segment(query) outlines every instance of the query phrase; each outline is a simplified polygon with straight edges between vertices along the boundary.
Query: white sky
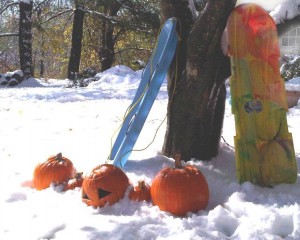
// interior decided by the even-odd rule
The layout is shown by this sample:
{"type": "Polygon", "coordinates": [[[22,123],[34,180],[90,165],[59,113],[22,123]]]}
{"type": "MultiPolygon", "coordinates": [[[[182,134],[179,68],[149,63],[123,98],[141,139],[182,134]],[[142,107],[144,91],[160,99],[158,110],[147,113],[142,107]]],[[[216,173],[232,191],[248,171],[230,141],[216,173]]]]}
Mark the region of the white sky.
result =
{"type": "Polygon", "coordinates": [[[237,2],[238,4],[243,3],[245,3],[250,2],[255,3],[263,7],[267,10],[272,10],[279,4],[286,1],[287,0],[238,0],[237,2]]]}

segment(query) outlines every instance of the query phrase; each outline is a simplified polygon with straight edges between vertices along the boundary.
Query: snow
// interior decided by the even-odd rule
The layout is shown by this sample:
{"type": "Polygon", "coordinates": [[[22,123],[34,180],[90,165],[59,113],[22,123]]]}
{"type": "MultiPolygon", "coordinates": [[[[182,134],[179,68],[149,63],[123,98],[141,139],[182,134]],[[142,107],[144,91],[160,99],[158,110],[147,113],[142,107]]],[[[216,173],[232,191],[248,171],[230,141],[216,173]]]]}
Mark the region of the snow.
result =
{"type": "Polygon", "coordinates": [[[191,13],[195,19],[198,15],[198,13],[194,4],[194,0],[189,0],[188,6],[191,12],[191,13]]]}
{"type": "MultiPolygon", "coordinates": [[[[227,143],[221,142],[218,156],[210,161],[188,162],[201,170],[208,182],[210,193],[209,203],[207,208],[196,213],[189,213],[184,219],[162,211],[151,203],[129,201],[127,195],[120,201],[114,205],[98,209],[86,206],[81,200],[81,192],[79,188],[64,192],[59,192],[53,187],[40,191],[30,188],[33,171],[37,163],[45,161],[48,156],[61,152],[72,161],[78,171],[88,173],[97,165],[105,163],[111,148],[112,136],[122,122],[122,118],[133,97],[140,80],[141,71],[136,72],[124,66],[117,66],[98,75],[100,80],[92,83],[86,88],[67,88],[68,82],[64,80],[51,80],[45,81],[31,78],[14,87],[0,87],[1,102],[0,109],[1,128],[0,133],[0,179],[1,183],[0,206],[0,239],[6,240],[25,239],[78,239],[82,240],[111,239],[117,240],[180,239],[202,239],[206,240],[239,239],[300,239],[300,188],[299,175],[296,184],[283,184],[270,188],[263,188],[247,182],[239,185],[236,178],[233,139],[235,134],[234,119],[230,109],[229,94],[226,105],[223,136],[227,143]]],[[[127,163],[123,169],[133,185],[143,179],[149,184],[160,169],[166,166],[173,166],[173,160],[160,154],[165,132],[165,118],[168,98],[166,82],[164,82],[135,147],[136,151],[143,148],[151,142],[158,127],[163,122],[153,143],[145,150],[132,152],[127,163]]],[[[295,151],[299,168],[300,136],[300,103],[289,110],[287,116],[289,130],[293,135],[295,151]]],[[[294,85],[300,85],[299,80],[294,85]]]]}
{"type": "Polygon", "coordinates": [[[284,2],[276,6],[274,10],[270,12],[270,14],[273,18],[274,20],[277,24],[282,22],[287,19],[292,19],[297,16],[300,15],[300,0],[285,0],[284,2]]]}

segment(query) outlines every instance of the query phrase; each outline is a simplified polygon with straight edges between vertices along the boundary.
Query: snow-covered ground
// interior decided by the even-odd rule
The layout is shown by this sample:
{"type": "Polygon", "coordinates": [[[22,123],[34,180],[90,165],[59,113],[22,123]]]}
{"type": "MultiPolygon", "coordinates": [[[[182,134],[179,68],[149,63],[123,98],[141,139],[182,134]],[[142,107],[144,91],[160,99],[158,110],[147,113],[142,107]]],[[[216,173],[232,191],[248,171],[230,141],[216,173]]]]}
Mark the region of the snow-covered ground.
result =
{"type": "MultiPolygon", "coordinates": [[[[235,133],[234,120],[227,97],[223,137],[230,146],[223,142],[220,146],[219,155],[211,161],[207,162],[202,161],[190,162],[202,171],[209,185],[210,197],[207,209],[194,213],[190,213],[184,219],[161,211],[151,203],[129,201],[127,196],[114,205],[98,209],[86,206],[81,200],[81,191],[78,187],[75,191],[57,192],[53,187],[40,191],[28,187],[36,164],[44,161],[51,155],[61,152],[73,162],[78,171],[88,172],[96,166],[105,162],[111,149],[112,136],[121,123],[124,112],[131,102],[139,82],[141,72],[135,72],[124,66],[117,66],[101,74],[101,79],[85,88],[66,88],[67,82],[63,80],[50,80],[46,82],[30,78],[14,88],[4,87],[0,88],[1,103],[0,108],[0,179],[1,183],[0,206],[0,240],[69,239],[91,240],[102,239],[142,240],[157,239],[281,239],[300,239],[300,174],[296,183],[291,185],[283,184],[270,188],[263,188],[247,182],[239,185],[236,178],[233,139],[235,133]]],[[[173,160],[161,155],[160,150],[162,146],[165,130],[165,121],[151,146],[145,150],[132,152],[124,169],[132,184],[136,183],[143,178],[149,185],[157,172],[165,166],[173,166],[173,160]]],[[[134,149],[142,149],[152,141],[156,130],[166,116],[167,98],[166,82],[164,83],[134,149]]],[[[289,130],[293,135],[298,167],[300,162],[300,103],[289,110],[287,114],[289,130]]]]}

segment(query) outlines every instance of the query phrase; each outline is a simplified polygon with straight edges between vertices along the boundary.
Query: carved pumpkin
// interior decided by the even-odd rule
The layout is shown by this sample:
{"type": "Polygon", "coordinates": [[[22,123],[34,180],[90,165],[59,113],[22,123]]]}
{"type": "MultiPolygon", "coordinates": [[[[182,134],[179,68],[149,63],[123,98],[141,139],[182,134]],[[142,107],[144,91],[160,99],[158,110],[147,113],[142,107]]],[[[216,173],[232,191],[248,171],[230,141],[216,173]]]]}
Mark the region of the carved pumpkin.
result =
{"type": "Polygon", "coordinates": [[[58,153],[57,155],[49,157],[45,162],[37,165],[34,171],[33,176],[33,183],[34,187],[38,190],[41,190],[49,187],[51,183],[53,183],[57,185],[61,184],[67,181],[75,176],[76,172],[75,167],[74,169],[73,164],[68,158],[64,157],[63,157],[61,153],[58,153]]]}
{"type": "Polygon", "coordinates": [[[189,166],[181,167],[180,155],[175,157],[175,168],[168,167],[162,170],[157,174],[153,180],[151,187],[151,197],[154,205],[156,205],[163,211],[167,211],[175,215],[180,216],[185,216],[189,212],[196,212],[206,207],[208,203],[209,196],[209,192],[208,185],[205,179],[200,170],[193,166],[189,166]]]}
{"type": "Polygon", "coordinates": [[[82,185],[82,201],[86,203],[87,205],[97,207],[102,207],[106,204],[112,205],[117,202],[124,197],[126,191],[129,185],[129,180],[125,173],[119,168],[113,165],[109,164],[104,164],[98,166],[92,170],[92,172],[87,175],[84,179],[82,185]]]}
{"type": "Polygon", "coordinates": [[[77,173],[74,178],[70,179],[64,186],[64,190],[66,191],[68,190],[72,190],[76,188],[76,187],[80,187],[82,186],[83,178],[83,172],[79,172],[81,173],[77,173]]]}
{"type": "Polygon", "coordinates": [[[139,201],[150,201],[151,197],[150,192],[150,186],[148,185],[143,181],[139,181],[137,186],[136,186],[130,190],[129,194],[129,198],[130,200],[139,201]]]}

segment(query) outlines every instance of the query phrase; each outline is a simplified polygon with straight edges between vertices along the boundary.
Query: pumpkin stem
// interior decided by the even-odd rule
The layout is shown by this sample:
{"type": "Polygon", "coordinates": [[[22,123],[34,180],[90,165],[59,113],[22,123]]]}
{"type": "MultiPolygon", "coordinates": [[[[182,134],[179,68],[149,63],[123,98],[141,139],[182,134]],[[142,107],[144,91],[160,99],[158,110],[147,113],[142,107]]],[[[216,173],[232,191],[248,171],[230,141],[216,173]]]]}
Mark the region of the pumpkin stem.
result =
{"type": "Polygon", "coordinates": [[[55,158],[55,160],[59,161],[59,162],[63,161],[62,153],[58,153],[55,158]]]}
{"type": "Polygon", "coordinates": [[[144,189],[146,187],[145,182],[144,180],[139,180],[138,183],[138,188],[140,189],[144,189]]]}
{"type": "Polygon", "coordinates": [[[80,172],[76,173],[76,174],[74,178],[77,180],[81,179],[83,175],[83,172],[80,172]]]}
{"type": "Polygon", "coordinates": [[[181,159],[181,155],[182,154],[179,153],[175,154],[174,158],[175,160],[175,168],[181,169],[182,168],[181,159]]]}

